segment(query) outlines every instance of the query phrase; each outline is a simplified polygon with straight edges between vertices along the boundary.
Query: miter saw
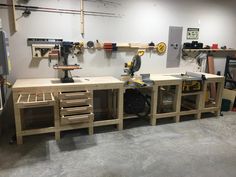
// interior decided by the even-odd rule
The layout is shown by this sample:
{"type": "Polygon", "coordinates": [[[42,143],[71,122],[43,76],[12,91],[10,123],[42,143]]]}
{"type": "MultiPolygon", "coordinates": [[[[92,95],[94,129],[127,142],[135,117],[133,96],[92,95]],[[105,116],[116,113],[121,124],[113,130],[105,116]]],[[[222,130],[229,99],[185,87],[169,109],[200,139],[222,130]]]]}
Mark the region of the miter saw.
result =
{"type": "Polygon", "coordinates": [[[146,84],[143,80],[141,76],[135,75],[135,72],[139,71],[139,70],[141,66],[141,56],[138,54],[136,54],[133,58],[131,62],[125,63],[125,67],[124,72],[128,75],[123,75],[122,78],[122,80],[126,81],[126,85],[129,86],[146,86],[146,84]]]}
{"type": "Polygon", "coordinates": [[[137,75],[135,75],[135,72],[139,71],[139,70],[141,66],[141,57],[143,54],[143,52],[138,52],[133,58],[131,62],[125,63],[125,67],[124,72],[127,74],[122,76],[122,80],[125,81],[125,85],[127,88],[124,95],[124,112],[127,114],[133,114],[138,116],[139,117],[146,117],[150,112],[150,97],[148,94],[144,93],[138,88],[143,87],[150,85],[152,83],[149,78],[150,78],[150,74],[146,74],[141,76],[137,75]]]}

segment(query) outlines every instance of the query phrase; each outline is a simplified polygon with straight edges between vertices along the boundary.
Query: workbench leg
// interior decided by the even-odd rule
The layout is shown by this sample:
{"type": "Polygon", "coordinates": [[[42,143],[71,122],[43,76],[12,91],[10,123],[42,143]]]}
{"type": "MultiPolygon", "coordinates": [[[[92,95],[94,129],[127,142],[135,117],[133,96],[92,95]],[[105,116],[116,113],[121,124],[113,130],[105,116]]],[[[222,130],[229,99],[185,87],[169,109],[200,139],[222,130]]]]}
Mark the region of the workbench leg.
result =
{"type": "Polygon", "coordinates": [[[108,110],[109,117],[113,117],[112,112],[113,114],[113,108],[112,104],[113,98],[112,90],[108,90],[107,93],[108,91],[107,96],[108,110]]]}
{"type": "Polygon", "coordinates": [[[157,108],[158,92],[158,86],[154,86],[152,90],[151,97],[151,113],[150,122],[152,126],[156,126],[157,118],[156,120],[157,108]]]}
{"type": "Polygon", "coordinates": [[[113,113],[112,114],[113,118],[117,117],[118,116],[117,111],[117,90],[113,90],[112,100],[112,104],[113,108],[112,106],[113,113]]]}
{"type": "Polygon", "coordinates": [[[215,113],[218,118],[220,117],[221,111],[222,98],[224,86],[224,78],[222,81],[217,83],[217,88],[216,101],[215,99],[216,103],[216,106],[218,109],[215,113]]]}
{"type": "Polygon", "coordinates": [[[20,135],[16,135],[16,141],[18,145],[22,145],[23,143],[23,137],[20,135]]]}
{"type": "Polygon", "coordinates": [[[208,90],[208,86],[209,82],[206,81],[204,82],[203,91],[201,103],[201,109],[204,109],[206,106],[206,97],[208,90]]]}
{"type": "Polygon", "coordinates": [[[54,93],[55,100],[55,104],[53,108],[54,108],[54,126],[56,130],[55,131],[55,137],[56,141],[59,141],[61,139],[60,126],[60,116],[59,107],[59,103],[58,92],[54,92],[53,95],[54,93]]]}
{"type": "Polygon", "coordinates": [[[94,134],[94,130],[93,127],[89,127],[89,135],[93,135],[94,134]]]}
{"type": "Polygon", "coordinates": [[[89,133],[89,135],[93,135],[94,133],[94,128],[93,123],[94,119],[91,119],[90,122],[89,129],[88,127],[89,133]]]}
{"type": "Polygon", "coordinates": [[[181,106],[182,94],[182,82],[181,84],[176,86],[176,94],[174,104],[176,105],[175,110],[177,114],[177,116],[175,118],[176,123],[180,122],[180,115],[179,115],[181,110],[181,106]]]}
{"type": "Polygon", "coordinates": [[[56,131],[55,134],[55,140],[58,141],[61,139],[60,132],[61,131],[56,131]]]}
{"type": "Polygon", "coordinates": [[[198,113],[194,116],[196,120],[197,119],[200,120],[201,118],[201,113],[200,112],[198,113]]]}
{"type": "Polygon", "coordinates": [[[180,122],[180,116],[179,115],[175,117],[175,121],[176,123],[180,122]]]}
{"type": "Polygon", "coordinates": [[[156,118],[152,118],[151,120],[151,124],[152,126],[156,126],[157,124],[157,119],[156,118]]]}
{"type": "Polygon", "coordinates": [[[118,91],[118,108],[117,113],[119,121],[118,128],[119,131],[123,130],[123,113],[124,97],[124,91],[121,87],[118,91]]]}
{"type": "Polygon", "coordinates": [[[21,113],[20,109],[16,107],[17,100],[18,98],[18,94],[13,92],[13,97],[14,111],[15,119],[16,135],[16,140],[18,145],[23,144],[23,138],[21,134],[22,130],[21,119],[21,113]]]}
{"type": "Polygon", "coordinates": [[[197,112],[199,113],[195,114],[195,118],[197,119],[201,119],[201,110],[200,112],[201,108],[202,101],[201,98],[203,96],[200,96],[204,93],[199,94],[201,95],[197,95],[196,104],[196,109],[199,111],[197,112]]]}

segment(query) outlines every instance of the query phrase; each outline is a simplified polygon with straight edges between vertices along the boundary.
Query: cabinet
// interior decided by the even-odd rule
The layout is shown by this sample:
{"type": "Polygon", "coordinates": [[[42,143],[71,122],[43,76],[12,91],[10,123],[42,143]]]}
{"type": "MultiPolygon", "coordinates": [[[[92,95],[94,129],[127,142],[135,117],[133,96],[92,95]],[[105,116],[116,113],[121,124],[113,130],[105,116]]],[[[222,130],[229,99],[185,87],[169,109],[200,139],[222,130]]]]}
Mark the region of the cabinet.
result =
{"type": "Polygon", "coordinates": [[[60,124],[62,125],[83,124],[84,126],[87,125],[89,132],[90,135],[93,134],[93,121],[94,119],[92,101],[93,103],[92,91],[84,90],[85,91],[67,92],[60,92],[58,96],[59,100],[60,116],[60,124]]]}

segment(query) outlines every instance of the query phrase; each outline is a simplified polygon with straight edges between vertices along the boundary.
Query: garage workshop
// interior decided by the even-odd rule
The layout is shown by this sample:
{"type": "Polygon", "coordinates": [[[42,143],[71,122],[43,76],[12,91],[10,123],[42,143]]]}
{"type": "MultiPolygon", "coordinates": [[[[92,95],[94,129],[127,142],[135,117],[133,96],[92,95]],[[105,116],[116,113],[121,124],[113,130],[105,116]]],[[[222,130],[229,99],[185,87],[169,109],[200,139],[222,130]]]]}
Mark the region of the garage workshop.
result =
{"type": "Polygon", "coordinates": [[[236,177],[236,36],[236,1],[230,0],[65,0],[0,0],[0,145],[0,177],[236,177]]]}

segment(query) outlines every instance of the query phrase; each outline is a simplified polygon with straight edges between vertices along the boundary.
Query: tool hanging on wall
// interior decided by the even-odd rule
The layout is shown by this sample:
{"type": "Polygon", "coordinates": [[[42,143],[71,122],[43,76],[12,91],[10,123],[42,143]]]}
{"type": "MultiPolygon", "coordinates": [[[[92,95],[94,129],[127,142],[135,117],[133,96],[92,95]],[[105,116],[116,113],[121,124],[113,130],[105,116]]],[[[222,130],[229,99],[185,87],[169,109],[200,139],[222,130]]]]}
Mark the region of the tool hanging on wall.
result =
{"type": "Polygon", "coordinates": [[[144,55],[145,54],[145,50],[141,49],[139,49],[137,53],[140,57],[144,55]]]}
{"type": "Polygon", "coordinates": [[[150,57],[151,59],[152,52],[155,46],[155,43],[154,42],[150,42],[148,45],[150,53],[150,57]]]}
{"type": "Polygon", "coordinates": [[[156,47],[156,51],[158,55],[164,55],[166,52],[166,48],[167,50],[166,44],[163,42],[161,42],[157,44],[156,47]]]}
{"type": "Polygon", "coordinates": [[[59,56],[60,50],[59,45],[49,44],[45,45],[47,44],[32,44],[32,58],[35,59],[41,59],[45,58],[47,59],[51,58],[49,59],[55,58],[56,60],[59,56]]]}
{"type": "MultiPolygon", "coordinates": [[[[156,45],[152,42],[148,44],[140,43],[101,43],[100,41],[96,40],[96,42],[91,41],[87,41],[84,46],[84,42],[76,42],[73,44],[72,53],[73,53],[72,57],[81,55],[83,54],[85,49],[89,49],[98,50],[104,49],[107,52],[113,52],[125,50],[123,49],[130,50],[138,50],[138,54],[139,56],[143,56],[147,50],[149,50],[151,56],[152,51],[156,51],[158,50],[160,52],[155,52],[160,55],[165,53],[166,51],[166,47],[164,42],[162,42],[156,45]]],[[[56,58],[57,52],[55,51],[55,47],[56,45],[60,45],[63,41],[63,39],[38,38],[28,38],[27,40],[27,44],[28,46],[32,46],[32,58],[39,59],[49,59],[51,62],[51,59],[55,59],[60,57],[60,55],[59,54],[56,58]]],[[[59,47],[59,51],[60,53],[60,49],[59,47]]]]}
{"type": "Polygon", "coordinates": [[[93,41],[88,41],[87,43],[87,47],[90,49],[95,47],[95,45],[93,41]]]}
{"type": "Polygon", "coordinates": [[[103,47],[106,52],[113,52],[118,51],[117,43],[104,43],[103,47]]]}
{"type": "Polygon", "coordinates": [[[83,54],[84,50],[84,43],[82,42],[76,42],[75,44],[74,42],[73,49],[73,54],[77,56],[83,54]]]}
{"type": "Polygon", "coordinates": [[[96,40],[95,48],[99,50],[100,50],[104,47],[103,46],[99,41],[100,40],[96,40]]]}

